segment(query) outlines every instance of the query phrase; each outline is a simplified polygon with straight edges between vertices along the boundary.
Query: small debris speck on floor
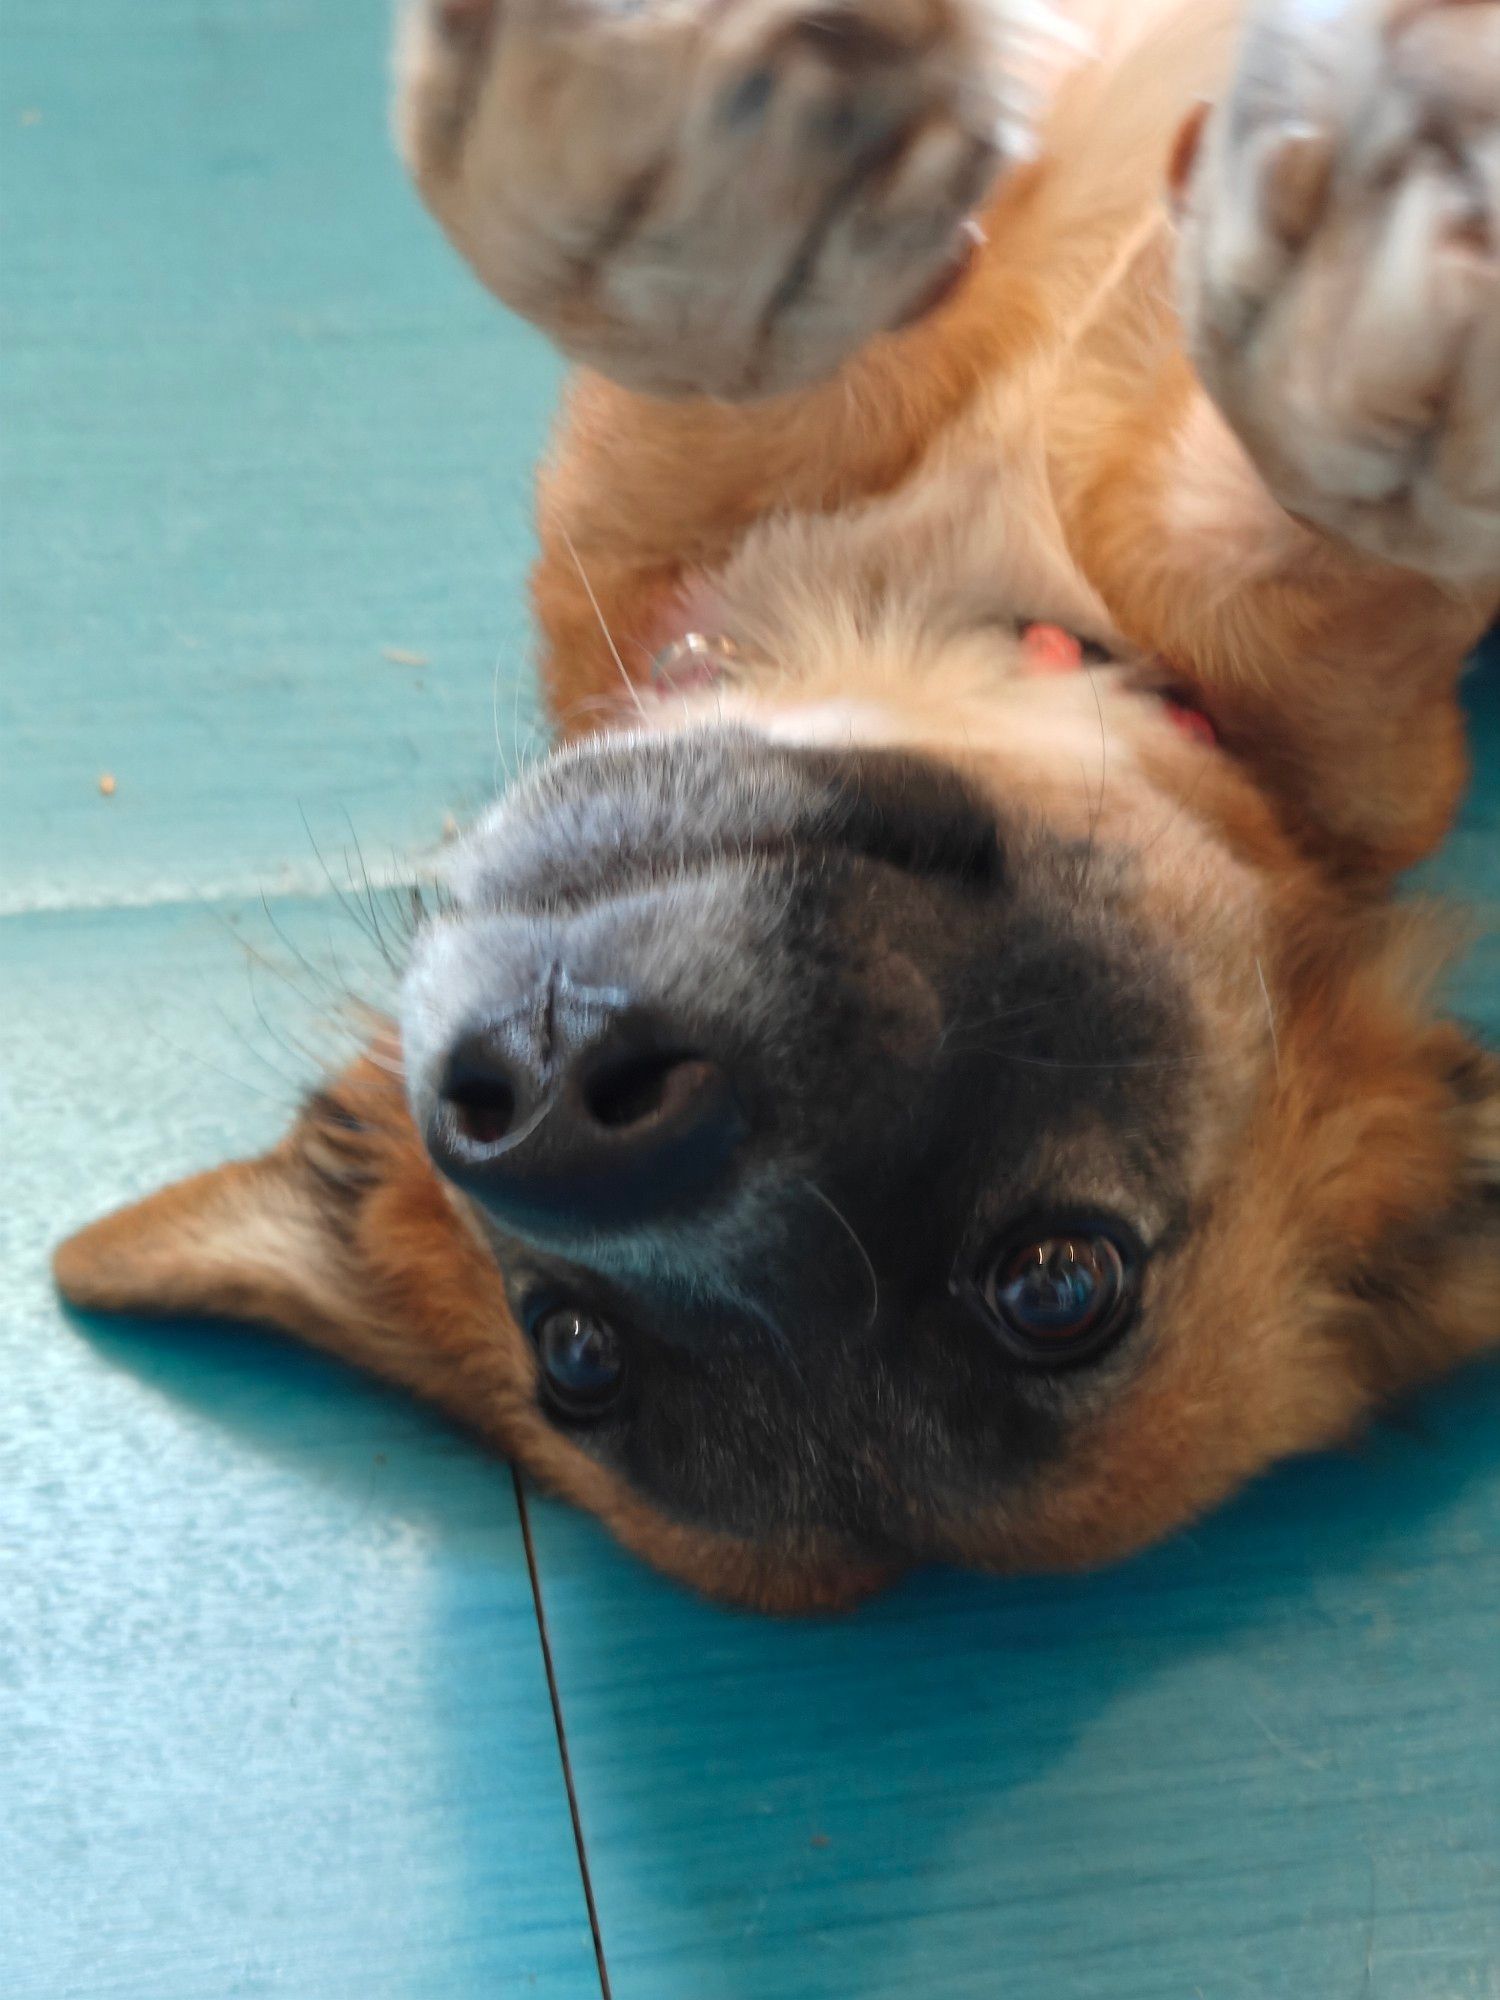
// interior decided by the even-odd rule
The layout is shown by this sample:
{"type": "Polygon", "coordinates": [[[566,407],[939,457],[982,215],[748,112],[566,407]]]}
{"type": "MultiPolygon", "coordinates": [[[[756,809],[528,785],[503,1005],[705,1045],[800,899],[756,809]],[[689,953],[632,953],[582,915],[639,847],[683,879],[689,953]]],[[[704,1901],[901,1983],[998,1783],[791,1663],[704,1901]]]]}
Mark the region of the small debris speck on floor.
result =
{"type": "Polygon", "coordinates": [[[28,108],[20,111],[20,124],[24,127],[34,127],[40,124],[42,117],[41,110],[33,108],[28,108]]]}
{"type": "Polygon", "coordinates": [[[98,779],[98,790],[103,797],[110,797],[114,795],[117,789],[115,776],[108,772],[103,772],[98,779]]]}
{"type": "Polygon", "coordinates": [[[417,651],[388,646],[381,649],[383,657],[394,664],[414,668],[421,668],[430,665],[429,657],[417,651]]]}

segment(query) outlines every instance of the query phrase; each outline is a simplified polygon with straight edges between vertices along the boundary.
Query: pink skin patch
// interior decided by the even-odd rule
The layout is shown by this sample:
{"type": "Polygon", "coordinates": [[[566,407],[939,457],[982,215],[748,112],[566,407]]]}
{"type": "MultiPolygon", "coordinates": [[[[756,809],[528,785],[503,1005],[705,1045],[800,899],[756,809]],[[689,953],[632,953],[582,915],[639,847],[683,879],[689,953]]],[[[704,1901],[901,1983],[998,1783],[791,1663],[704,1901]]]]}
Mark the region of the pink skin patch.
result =
{"type": "MultiPolygon", "coordinates": [[[[1021,637],[1025,673],[1036,675],[1066,674],[1081,671],[1084,664],[1084,645],[1076,635],[1054,624],[1039,622],[1024,626],[1021,637]]],[[[1177,696],[1163,693],[1160,698],[1166,715],[1176,728],[1193,742],[1208,748],[1217,747],[1219,738],[1213,722],[1202,710],[1177,696]]]]}
{"type": "Polygon", "coordinates": [[[1024,628],[1021,637],[1026,672],[1033,674],[1065,674],[1081,671],[1084,657],[1082,642],[1075,635],[1056,625],[1047,623],[1033,623],[1024,628]]]}
{"type": "Polygon", "coordinates": [[[1164,696],[1162,702],[1168,718],[1190,740],[1204,747],[1217,748],[1219,740],[1215,725],[1206,713],[1174,697],[1164,696]]]}

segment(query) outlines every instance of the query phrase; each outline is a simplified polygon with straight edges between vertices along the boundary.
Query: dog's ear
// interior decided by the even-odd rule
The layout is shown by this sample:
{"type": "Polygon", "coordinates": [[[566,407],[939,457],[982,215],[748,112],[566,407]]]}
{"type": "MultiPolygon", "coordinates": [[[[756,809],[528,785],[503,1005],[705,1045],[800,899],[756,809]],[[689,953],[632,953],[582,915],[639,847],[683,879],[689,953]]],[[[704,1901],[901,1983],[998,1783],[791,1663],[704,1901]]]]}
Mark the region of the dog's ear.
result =
{"type": "Polygon", "coordinates": [[[197,1175],[91,1225],[61,1245],[53,1259],[57,1283],[68,1301],[83,1310],[151,1316],[216,1316],[274,1326],[413,1391],[525,1466],[533,1476],[600,1518],[629,1549],[694,1589],[739,1603],[784,1612],[842,1608],[889,1582],[894,1569],[814,1546],[798,1556],[668,1521],[560,1436],[536,1411],[533,1361],[509,1308],[498,1265],[439,1182],[409,1117],[389,1047],[369,1055],[309,1100],[286,1139],[266,1156],[197,1175]]]}
{"type": "Polygon", "coordinates": [[[1375,1183],[1397,1190],[1405,1177],[1418,1184],[1442,1161],[1442,1196],[1436,1203],[1394,1201],[1379,1226],[1350,1232],[1363,1240],[1340,1285],[1343,1320],[1376,1398],[1388,1397],[1500,1344],[1500,1060],[1481,1051],[1455,1028],[1442,1028],[1433,1037],[1428,1050],[1441,1105],[1437,1148],[1393,1148],[1370,1182],[1377,1210],[1385,1200],[1375,1183]]]}
{"type": "Polygon", "coordinates": [[[442,1190],[408,1117],[402,1086],[385,1055],[376,1050],[310,1099],[285,1140],[267,1155],[195,1176],[94,1223],[61,1245],[53,1263],[58,1286],[69,1302],[84,1310],[145,1315],[218,1316],[278,1327],[445,1405],[468,1422],[489,1430],[485,1403],[501,1384],[496,1358],[497,1333],[510,1322],[498,1269],[442,1190]]]}

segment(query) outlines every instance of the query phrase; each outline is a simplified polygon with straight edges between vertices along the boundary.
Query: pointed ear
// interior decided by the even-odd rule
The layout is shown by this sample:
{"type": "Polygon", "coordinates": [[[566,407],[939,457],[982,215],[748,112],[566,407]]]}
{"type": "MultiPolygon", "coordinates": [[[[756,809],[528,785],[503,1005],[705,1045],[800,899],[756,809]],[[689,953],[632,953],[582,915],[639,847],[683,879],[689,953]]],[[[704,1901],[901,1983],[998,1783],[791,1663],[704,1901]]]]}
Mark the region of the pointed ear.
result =
{"type": "Polygon", "coordinates": [[[1444,1027],[1434,1036],[1430,1049],[1441,1094],[1444,1197],[1439,1205],[1392,1224],[1365,1253],[1345,1282],[1345,1296],[1353,1302],[1354,1331],[1379,1393],[1395,1393],[1500,1345],[1500,1060],[1480,1050],[1456,1028],[1444,1027]]]}
{"type": "Polygon", "coordinates": [[[85,1311],[224,1317],[274,1326],[419,1392],[480,1429],[496,1378],[497,1330],[510,1320],[498,1268],[444,1193],[409,1120],[402,1084],[381,1047],[310,1099],[287,1137],[267,1155],[197,1175],[104,1218],[60,1245],[53,1268],[63,1297],[85,1311]]]}
{"type": "Polygon", "coordinates": [[[386,1043],[310,1099],[286,1139],[268,1155],[195,1176],[91,1225],[61,1245],[53,1259],[57,1283],[70,1304],[89,1311],[146,1315],[211,1315],[275,1326],[422,1396],[607,1525],[626,1546],[680,1581],[714,1596],[783,1613],[844,1607],[888,1581],[895,1571],[819,1550],[794,1559],[774,1548],[669,1522],[554,1429],[537,1411],[530,1348],[511,1315],[499,1269],[434,1172],[407,1112],[404,1090],[386,1043]]]}

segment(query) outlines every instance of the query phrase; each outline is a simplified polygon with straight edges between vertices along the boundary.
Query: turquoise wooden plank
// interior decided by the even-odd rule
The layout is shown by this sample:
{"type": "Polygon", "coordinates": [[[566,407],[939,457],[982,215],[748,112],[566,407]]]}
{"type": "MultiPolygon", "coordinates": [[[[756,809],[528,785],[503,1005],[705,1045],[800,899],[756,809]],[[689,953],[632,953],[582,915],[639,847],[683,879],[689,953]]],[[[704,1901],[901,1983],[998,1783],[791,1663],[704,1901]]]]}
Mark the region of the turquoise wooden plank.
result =
{"type": "Polygon", "coordinates": [[[1,1446],[0,1981],[22,1996],[401,1996],[598,1991],[510,1480],[420,1413],[306,1356],[221,1330],[79,1328],[58,1316],[45,1277],[46,1248],[72,1223],[165,1177],[270,1139],[299,1088],[345,1043],[325,1019],[341,981],[380,990],[354,922],[336,897],[263,915],[197,900],[231,888],[327,888],[304,809],[332,873],[405,873],[390,848],[431,843],[443,817],[490,792],[502,739],[522,727],[527,470],[552,400],[553,366],[536,343],[489,312],[413,209],[384,138],[386,13],[348,0],[213,0],[140,9],[121,0],[7,7],[0,93],[1,257],[0,910],[89,912],[0,921],[7,1036],[0,1104],[8,1159],[27,1163],[0,1222],[0,1331],[9,1418],[1,1446]],[[280,971],[246,958],[237,925],[280,971]]]}
{"type": "Polygon", "coordinates": [[[625,1562],[585,1520],[532,1501],[546,1609],[610,1975],[616,2000],[885,2000],[915,1994],[979,2000],[1220,2000],[1346,1994],[1353,2000],[1492,2000],[1500,1973],[1500,1659],[1494,1611],[1500,1580],[1500,1375],[1477,1373],[1420,1405],[1418,1435],[1385,1434],[1356,1457],[1289,1468],[1202,1531],[1117,1574],[1082,1581],[998,1582],[929,1575],[838,1625],[765,1626],[694,1603],[625,1562]]]}
{"type": "MultiPolygon", "coordinates": [[[[617,1553],[591,1524],[541,1500],[528,1503],[590,1866],[616,2000],[904,2000],[913,1993],[943,2000],[1496,2000],[1500,1978],[1500,1373],[1489,1367],[1447,1384],[1353,1454],[1283,1467],[1227,1512],[1131,1567],[1090,1579],[1002,1582],[929,1574],[838,1624],[767,1625],[694,1602],[617,1553]]],[[[1472,689],[1482,784],[1438,881],[1491,906],[1500,901],[1500,672],[1472,689]]],[[[1468,966],[1458,998],[1493,1034],[1500,1029],[1500,960],[1491,947],[1468,966]]]]}
{"type": "MultiPolygon", "coordinates": [[[[5,1010],[0,1122],[8,1170],[0,1223],[0,1796],[0,1987],[13,2000],[453,2000],[526,1993],[573,2000],[599,1991],[509,1474],[407,1402],[284,1344],[219,1328],[85,1325],[61,1314],[47,1284],[46,1249],[66,1228],[162,1179],[267,1141],[281,1126],[296,1037],[314,1054],[338,1041],[274,975],[261,973],[255,993],[232,924],[296,974],[297,962],[258,910],[171,908],[14,916],[0,922],[5,1010]]],[[[312,955],[349,919],[311,904],[274,911],[293,946],[312,955]]]]}
{"type": "Polygon", "coordinates": [[[322,886],[297,807],[335,799],[388,873],[391,847],[422,847],[493,788],[499,734],[525,715],[529,466],[546,428],[557,370],[538,340],[486,302],[415,206],[386,139],[389,7],[352,0],[9,0],[0,77],[0,343],[0,514],[0,757],[0,908],[23,908],[168,894],[322,886]],[[118,781],[106,812],[94,787],[104,770],[118,781]]]}

